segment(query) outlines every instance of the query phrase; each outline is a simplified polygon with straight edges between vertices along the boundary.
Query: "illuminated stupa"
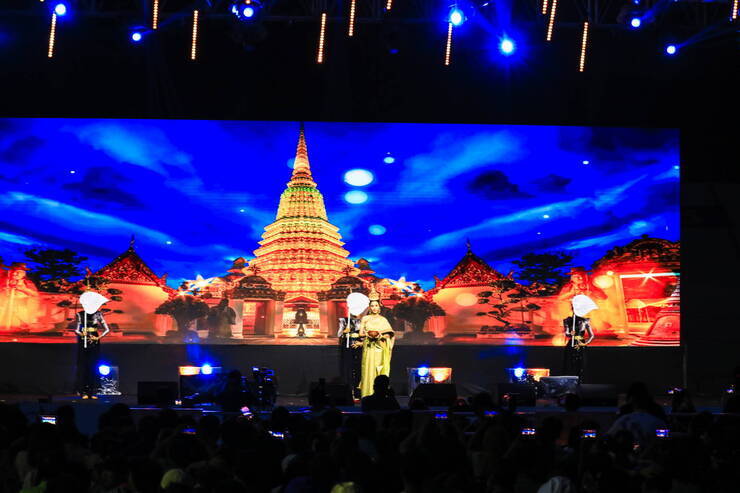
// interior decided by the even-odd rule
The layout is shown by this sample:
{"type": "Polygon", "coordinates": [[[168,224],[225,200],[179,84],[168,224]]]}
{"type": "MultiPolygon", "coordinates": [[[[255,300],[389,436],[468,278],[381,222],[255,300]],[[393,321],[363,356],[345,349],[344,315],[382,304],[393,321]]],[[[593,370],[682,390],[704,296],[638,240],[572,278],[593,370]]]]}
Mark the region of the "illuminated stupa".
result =
{"type": "Polygon", "coordinates": [[[319,292],[330,290],[333,282],[348,274],[356,271],[353,262],[347,258],[349,253],[343,246],[338,228],[329,222],[322,195],[312,177],[309,162],[304,129],[301,125],[293,172],[290,181],[281,196],[275,221],[266,226],[258,249],[254,251],[256,257],[248,263],[256,273],[271,283],[273,289],[286,292],[286,301],[300,297],[316,300],[319,292]]]}

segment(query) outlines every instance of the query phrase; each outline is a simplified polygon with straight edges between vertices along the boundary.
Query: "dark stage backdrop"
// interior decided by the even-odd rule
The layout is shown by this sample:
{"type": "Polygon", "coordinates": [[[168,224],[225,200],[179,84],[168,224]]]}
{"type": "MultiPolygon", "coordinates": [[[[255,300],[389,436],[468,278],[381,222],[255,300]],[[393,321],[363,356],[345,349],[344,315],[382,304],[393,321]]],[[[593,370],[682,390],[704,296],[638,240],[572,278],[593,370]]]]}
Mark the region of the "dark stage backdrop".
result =
{"type": "MultiPolygon", "coordinates": [[[[119,344],[106,346],[103,351],[104,360],[119,367],[121,389],[124,394],[135,395],[138,381],[178,381],[177,366],[192,357],[219,363],[224,368],[237,369],[248,375],[253,365],[273,368],[278,378],[280,394],[307,394],[310,383],[325,377],[329,382],[338,376],[338,351],[337,347],[255,346],[206,346],[119,344]]],[[[392,362],[391,378],[394,389],[401,394],[406,394],[408,383],[406,370],[425,362],[454,369],[452,376],[462,396],[482,389],[495,391],[495,384],[508,382],[507,369],[520,366],[558,369],[562,366],[563,354],[561,348],[535,347],[448,346],[444,347],[397,346],[392,362]]],[[[630,383],[637,380],[646,381],[656,394],[682,384],[682,357],[680,348],[592,348],[587,354],[585,383],[606,383],[616,385],[618,391],[624,392],[630,383]]],[[[44,344],[10,344],[0,344],[0,358],[7,370],[0,378],[0,393],[58,394],[73,391],[75,349],[72,345],[44,344]]]]}

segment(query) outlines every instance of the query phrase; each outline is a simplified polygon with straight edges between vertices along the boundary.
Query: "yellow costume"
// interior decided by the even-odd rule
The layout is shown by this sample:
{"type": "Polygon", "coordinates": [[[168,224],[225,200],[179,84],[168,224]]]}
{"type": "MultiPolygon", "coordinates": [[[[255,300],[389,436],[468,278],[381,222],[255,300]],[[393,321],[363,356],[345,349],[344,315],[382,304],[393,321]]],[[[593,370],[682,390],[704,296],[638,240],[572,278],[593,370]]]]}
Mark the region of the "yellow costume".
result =
{"type": "Polygon", "coordinates": [[[362,398],[373,394],[373,384],[376,377],[381,374],[389,377],[392,350],[394,342],[394,331],[386,318],[378,314],[369,314],[362,318],[360,324],[360,337],[364,337],[363,346],[360,389],[362,398]],[[367,332],[378,331],[379,337],[371,338],[367,332]]]}

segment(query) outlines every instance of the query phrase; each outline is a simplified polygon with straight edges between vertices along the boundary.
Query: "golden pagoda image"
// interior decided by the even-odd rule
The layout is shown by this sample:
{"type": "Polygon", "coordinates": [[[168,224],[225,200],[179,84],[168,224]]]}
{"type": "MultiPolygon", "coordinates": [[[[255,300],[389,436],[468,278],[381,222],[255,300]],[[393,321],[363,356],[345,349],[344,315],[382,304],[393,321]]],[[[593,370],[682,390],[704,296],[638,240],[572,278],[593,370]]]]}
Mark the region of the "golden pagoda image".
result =
{"type": "Polygon", "coordinates": [[[349,253],[343,246],[338,228],[329,221],[322,195],[313,179],[309,162],[304,126],[301,125],[292,176],[281,196],[275,221],[265,226],[260,245],[254,252],[255,258],[249,262],[249,269],[271,284],[272,289],[285,293],[285,310],[283,320],[286,328],[296,325],[304,327],[299,335],[312,336],[318,331],[319,322],[318,313],[319,293],[330,290],[335,281],[357,271],[352,260],[348,259],[349,253]],[[291,320],[294,314],[300,321],[291,320]]]}

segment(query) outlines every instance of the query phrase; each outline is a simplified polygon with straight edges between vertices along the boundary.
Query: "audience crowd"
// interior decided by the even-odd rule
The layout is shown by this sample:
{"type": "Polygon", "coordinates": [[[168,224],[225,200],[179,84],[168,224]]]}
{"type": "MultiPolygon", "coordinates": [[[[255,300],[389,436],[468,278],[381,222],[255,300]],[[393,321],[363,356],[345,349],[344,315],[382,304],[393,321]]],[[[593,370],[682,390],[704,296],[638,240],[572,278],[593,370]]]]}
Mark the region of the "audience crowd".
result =
{"type": "Polygon", "coordinates": [[[605,427],[588,412],[579,412],[579,398],[572,394],[565,399],[563,412],[533,415],[497,408],[489,394],[479,394],[442,412],[423,412],[424,402],[412,402],[413,410],[399,409],[385,381],[376,383],[377,398],[363,401],[363,413],[344,413],[319,399],[310,411],[295,414],[280,406],[263,418],[249,413],[229,415],[205,414],[198,419],[167,409],[135,419],[127,405],[115,404],[100,417],[96,433],[88,437],[77,430],[73,406],[59,407],[55,423],[29,422],[17,406],[0,403],[0,490],[9,492],[36,493],[237,493],[466,492],[483,493],[740,492],[740,415],[695,413],[684,398],[677,411],[668,414],[652,400],[644,384],[631,387],[626,403],[605,427]],[[656,436],[656,430],[669,429],[667,437],[656,436]]]}

